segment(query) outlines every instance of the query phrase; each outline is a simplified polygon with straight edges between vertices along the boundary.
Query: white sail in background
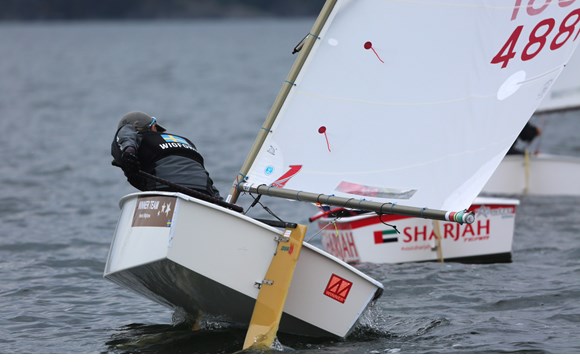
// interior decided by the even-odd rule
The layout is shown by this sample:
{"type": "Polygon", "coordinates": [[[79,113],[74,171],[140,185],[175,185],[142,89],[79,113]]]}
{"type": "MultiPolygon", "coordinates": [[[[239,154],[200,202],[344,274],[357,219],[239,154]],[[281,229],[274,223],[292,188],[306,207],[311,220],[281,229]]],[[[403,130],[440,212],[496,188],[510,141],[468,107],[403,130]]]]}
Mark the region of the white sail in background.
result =
{"type": "Polygon", "coordinates": [[[575,52],[571,59],[550,91],[545,97],[536,112],[549,112],[580,108],[580,52],[575,52]]]}
{"type": "Polygon", "coordinates": [[[246,177],[248,184],[263,184],[344,197],[447,210],[466,209],[479,193],[524,125],[530,118],[570,58],[580,39],[580,0],[556,0],[338,0],[334,6],[246,177]]]}

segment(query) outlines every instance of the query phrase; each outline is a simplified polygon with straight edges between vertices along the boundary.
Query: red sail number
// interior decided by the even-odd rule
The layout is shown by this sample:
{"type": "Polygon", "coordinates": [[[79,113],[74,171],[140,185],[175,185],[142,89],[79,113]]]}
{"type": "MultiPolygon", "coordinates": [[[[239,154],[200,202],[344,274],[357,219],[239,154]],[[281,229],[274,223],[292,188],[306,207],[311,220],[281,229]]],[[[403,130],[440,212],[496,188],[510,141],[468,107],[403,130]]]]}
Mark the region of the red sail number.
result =
{"type": "MultiPolygon", "coordinates": [[[[557,24],[553,18],[549,18],[541,21],[534,27],[529,36],[527,44],[524,47],[520,57],[522,61],[527,61],[532,59],[540,53],[544,48],[549,38],[557,24]]],[[[563,46],[572,36],[575,31],[574,42],[580,33],[580,29],[576,32],[576,27],[580,21],[580,8],[573,11],[567,15],[559,26],[557,33],[553,36],[549,47],[551,51],[556,50],[563,46]]],[[[491,64],[501,64],[503,69],[507,66],[510,60],[516,56],[515,48],[519,40],[524,27],[520,24],[512,33],[501,49],[491,60],[491,64]]]]}
{"type": "MultiPolygon", "coordinates": [[[[533,16],[537,15],[541,13],[551,4],[552,0],[543,0],[543,5],[537,7],[535,3],[537,0],[528,0],[528,4],[526,7],[526,11],[528,15],[533,16]]],[[[511,20],[515,20],[518,16],[520,9],[522,6],[522,0],[515,0],[514,8],[512,14],[511,20]]],[[[572,4],[577,0],[558,0],[558,5],[563,8],[572,4]]],[[[539,0],[540,3],[542,0],[539,0]]]]}

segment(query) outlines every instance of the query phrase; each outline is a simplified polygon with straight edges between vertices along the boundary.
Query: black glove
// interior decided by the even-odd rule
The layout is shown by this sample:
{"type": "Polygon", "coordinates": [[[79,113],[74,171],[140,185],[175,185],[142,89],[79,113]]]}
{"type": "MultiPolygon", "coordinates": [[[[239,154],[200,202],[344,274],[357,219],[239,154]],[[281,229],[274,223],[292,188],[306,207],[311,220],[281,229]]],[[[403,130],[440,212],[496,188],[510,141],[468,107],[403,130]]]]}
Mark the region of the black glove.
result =
{"type": "Polygon", "coordinates": [[[127,147],[123,152],[121,158],[122,164],[122,168],[126,174],[135,174],[139,172],[140,167],[140,163],[137,157],[135,148],[131,147],[127,147]]]}

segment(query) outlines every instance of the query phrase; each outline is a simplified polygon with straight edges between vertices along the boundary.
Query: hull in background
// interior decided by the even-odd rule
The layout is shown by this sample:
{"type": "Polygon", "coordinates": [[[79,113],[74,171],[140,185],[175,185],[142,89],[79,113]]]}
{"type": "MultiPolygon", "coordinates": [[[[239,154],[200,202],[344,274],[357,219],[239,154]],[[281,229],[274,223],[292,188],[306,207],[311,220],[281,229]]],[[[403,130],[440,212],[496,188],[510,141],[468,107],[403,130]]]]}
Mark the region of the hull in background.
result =
{"type": "Polygon", "coordinates": [[[396,215],[384,215],[380,217],[373,213],[337,218],[323,217],[318,219],[318,225],[321,230],[323,248],[343,261],[350,263],[384,263],[391,264],[411,262],[440,261],[456,261],[478,263],[511,262],[511,257],[515,217],[518,200],[506,199],[478,198],[470,208],[475,214],[476,218],[473,224],[460,224],[453,222],[446,222],[396,215]]]}
{"type": "Polygon", "coordinates": [[[506,155],[495,172],[482,190],[482,194],[497,195],[525,195],[548,196],[580,196],[580,158],[545,154],[536,155],[506,155]]]}

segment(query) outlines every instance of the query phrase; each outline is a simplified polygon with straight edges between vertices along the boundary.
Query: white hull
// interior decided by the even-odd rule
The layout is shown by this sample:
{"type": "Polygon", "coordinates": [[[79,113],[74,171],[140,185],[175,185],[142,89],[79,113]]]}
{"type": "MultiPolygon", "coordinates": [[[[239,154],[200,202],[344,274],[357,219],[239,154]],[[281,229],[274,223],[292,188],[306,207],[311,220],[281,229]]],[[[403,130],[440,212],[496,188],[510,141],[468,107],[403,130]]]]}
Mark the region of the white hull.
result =
{"type": "Polygon", "coordinates": [[[380,218],[375,213],[338,218],[318,218],[318,225],[321,230],[322,244],[325,250],[346,262],[353,263],[363,262],[392,264],[410,262],[438,261],[505,262],[511,261],[511,255],[516,209],[519,200],[503,199],[478,198],[470,208],[477,215],[474,224],[460,224],[452,222],[439,222],[440,244],[435,231],[435,221],[405,216],[391,215],[384,215],[380,218]],[[395,225],[401,233],[397,234],[392,227],[383,223],[395,225]]]}
{"type": "MultiPolygon", "coordinates": [[[[248,326],[259,290],[255,284],[263,280],[277,246],[275,238],[282,235],[282,231],[235,212],[178,193],[156,192],[145,192],[125,196],[120,203],[122,211],[110,250],[104,276],[122,286],[173,309],[181,309],[194,316],[199,314],[221,317],[228,321],[248,326]],[[159,219],[151,213],[154,206],[159,206],[152,211],[168,211],[161,204],[169,204],[173,212],[166,220],[159,219]]],[[[382,293],[382,285],[347,264],[304,242],[285,305],[279,331],[299,335],[344,337],[348,335],[367,306],[382,293]],[[336,295],[329,286],[331,280],[341,282],[343,287],[336,295]]]]}
{"type": "Polygon", "coordinates": [[[542,154],[530,155],[528,160],[522,155],[507,155],[501,163],[481,192],[486,194],[509,195],[519,195],[523,194],[545,196],[580,196],[580,158],[542,154]]]}

